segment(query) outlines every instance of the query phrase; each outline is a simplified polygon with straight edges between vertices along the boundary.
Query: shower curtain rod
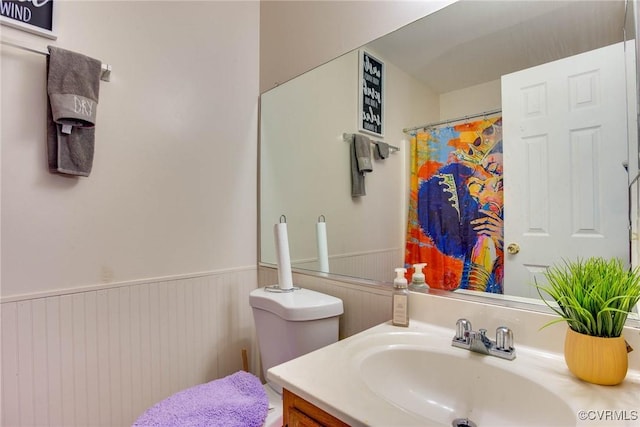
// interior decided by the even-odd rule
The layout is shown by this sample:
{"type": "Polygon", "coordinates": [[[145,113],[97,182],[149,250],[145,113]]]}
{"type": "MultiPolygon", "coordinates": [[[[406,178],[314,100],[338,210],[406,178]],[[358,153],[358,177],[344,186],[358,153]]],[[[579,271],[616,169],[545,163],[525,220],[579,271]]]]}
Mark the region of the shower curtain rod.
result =
{"type": "Polygon", "coordinates": [[[492,110],[489,110],[481,113],[473,114],[452,119],[445,120],[426,124],[410,128],[403,129],[403,133],[408,133],[415,130],[428,128],[450,123],[466,120],[473,118],[487,116],[499,113],[501,113],[502,109],[496,109],[492,110]]]}
{"type": "MultiPolygon", "coordinates": [[[[49,52],[47,50],[43,50],[36,48],[24,45],[16,41],[11,40],[7,39],[2,39],[0,42],[1,44],[13,47],[22,50],[43,55],[48,56],[49,52]]],[[[101,74],[100,79],[107,82],[110,81],[110,74],[112,70],[112,65],[102,63],[101,70],[101,74]]]]}

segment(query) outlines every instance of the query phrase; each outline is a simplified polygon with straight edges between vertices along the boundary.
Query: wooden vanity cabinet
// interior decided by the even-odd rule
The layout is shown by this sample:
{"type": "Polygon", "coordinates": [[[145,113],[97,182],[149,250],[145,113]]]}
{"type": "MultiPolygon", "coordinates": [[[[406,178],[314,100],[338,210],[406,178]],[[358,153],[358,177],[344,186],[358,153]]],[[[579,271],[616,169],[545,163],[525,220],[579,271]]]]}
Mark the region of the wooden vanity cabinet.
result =
{"type": "Polygon", "coordinates": [[[283,389],[283,427],[349,427],[349,425],[332,416],[309,402],[286,389],[283,389]]]}

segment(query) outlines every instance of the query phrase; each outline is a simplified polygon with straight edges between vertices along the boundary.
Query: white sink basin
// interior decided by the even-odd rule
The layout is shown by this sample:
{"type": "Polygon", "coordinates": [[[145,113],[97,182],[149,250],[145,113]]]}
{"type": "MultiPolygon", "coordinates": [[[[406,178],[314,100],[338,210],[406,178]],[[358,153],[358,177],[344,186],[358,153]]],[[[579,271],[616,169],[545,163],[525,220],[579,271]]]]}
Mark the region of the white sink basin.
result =
{"type": "Polygon", "coordinates": [[[640,376],[633,371],[621,386],[607,387],[584,383],[570,374],[561,354],[545,352],[519,344],[517,335],[515,341],[517,356],[513,362],[450,346],[454,330],[412,320],[409,328],[394,327],[387,322],[341,341],[270,369],[266,377],[354,427],[400,427],[451,426],[455,419],[468,419],[479,427],[510,426],[581,427],[610,426],[637,426],[637,397],[640,392],[640,376]],[[627,417],[613,423],[606,413],[627,417]]]}
{"type": "MultiPolygon", "coordinates": [[[[567,426],[576,424],[575,412],[558,396],[536,382],[487,362],[487,356],[479,355],[460,349],[444,352],[406,344],[378,346],[359,356],[359,374],[368,388],[382,398],[405,410],[424,418],[428,425],[452,425],[453,420],[461,418],[470,420],[478,426],[567,426]]],[[[496,359],[501,364],[510,364],[510,361],[496,359]]]]}

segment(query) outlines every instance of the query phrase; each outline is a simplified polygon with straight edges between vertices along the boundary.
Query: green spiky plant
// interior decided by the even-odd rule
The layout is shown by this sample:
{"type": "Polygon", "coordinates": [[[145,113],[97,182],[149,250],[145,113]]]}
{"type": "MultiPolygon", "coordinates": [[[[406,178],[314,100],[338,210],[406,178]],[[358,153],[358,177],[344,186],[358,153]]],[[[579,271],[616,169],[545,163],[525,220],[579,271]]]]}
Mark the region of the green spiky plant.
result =
{"type": "Polygon", "coordinates": [[[538,293],[547,306],[561,317],[544,325],[543,327],[559,322],[566,321],[571,329],[579,333],[600,337],[620,337],[629,313],[640,299],[640,268],[630,270],[625,268],[619,259],[606,259],[593,257],[585,260],[565,261],[563,265],[553,266],[547,269],[544,275],[548,282],[545,286],[534,282],[538,293]],[[543,291],[556,301],[558,307],[552,306],[543,296],[543,291]]]}

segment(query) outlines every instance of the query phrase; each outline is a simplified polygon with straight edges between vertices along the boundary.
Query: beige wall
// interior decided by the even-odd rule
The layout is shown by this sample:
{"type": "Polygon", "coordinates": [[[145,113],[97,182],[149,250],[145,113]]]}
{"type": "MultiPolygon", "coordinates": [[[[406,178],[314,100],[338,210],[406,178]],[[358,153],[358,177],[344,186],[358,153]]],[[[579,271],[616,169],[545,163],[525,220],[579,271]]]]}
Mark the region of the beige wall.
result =
{"type": "MultiPolygon", "coordinates": [[[[77,179],[48,174],[45,155],[45,57],[3,46],[2,50],[2,297],[188,273],[212,271],[223,268],[255,266],[256,242],[256,192],[259,7],[258,2],[181,2],[57,1],[57,40],[53,44],[101,59],[113,65],[112,82],[101,84],[96,131],[96,153],[90,178],[77,179]]],[[[43,49],[51,41],[2,27],[2,34],[43,49]]]]}
{"type": "Polygon", "coordinates": [[[441,94],[440,97],[440,120],[444,120],[457,118],[475,114],[482,112],[501,108],[501,81],[498,79],[462,89],[441,94]]]}

